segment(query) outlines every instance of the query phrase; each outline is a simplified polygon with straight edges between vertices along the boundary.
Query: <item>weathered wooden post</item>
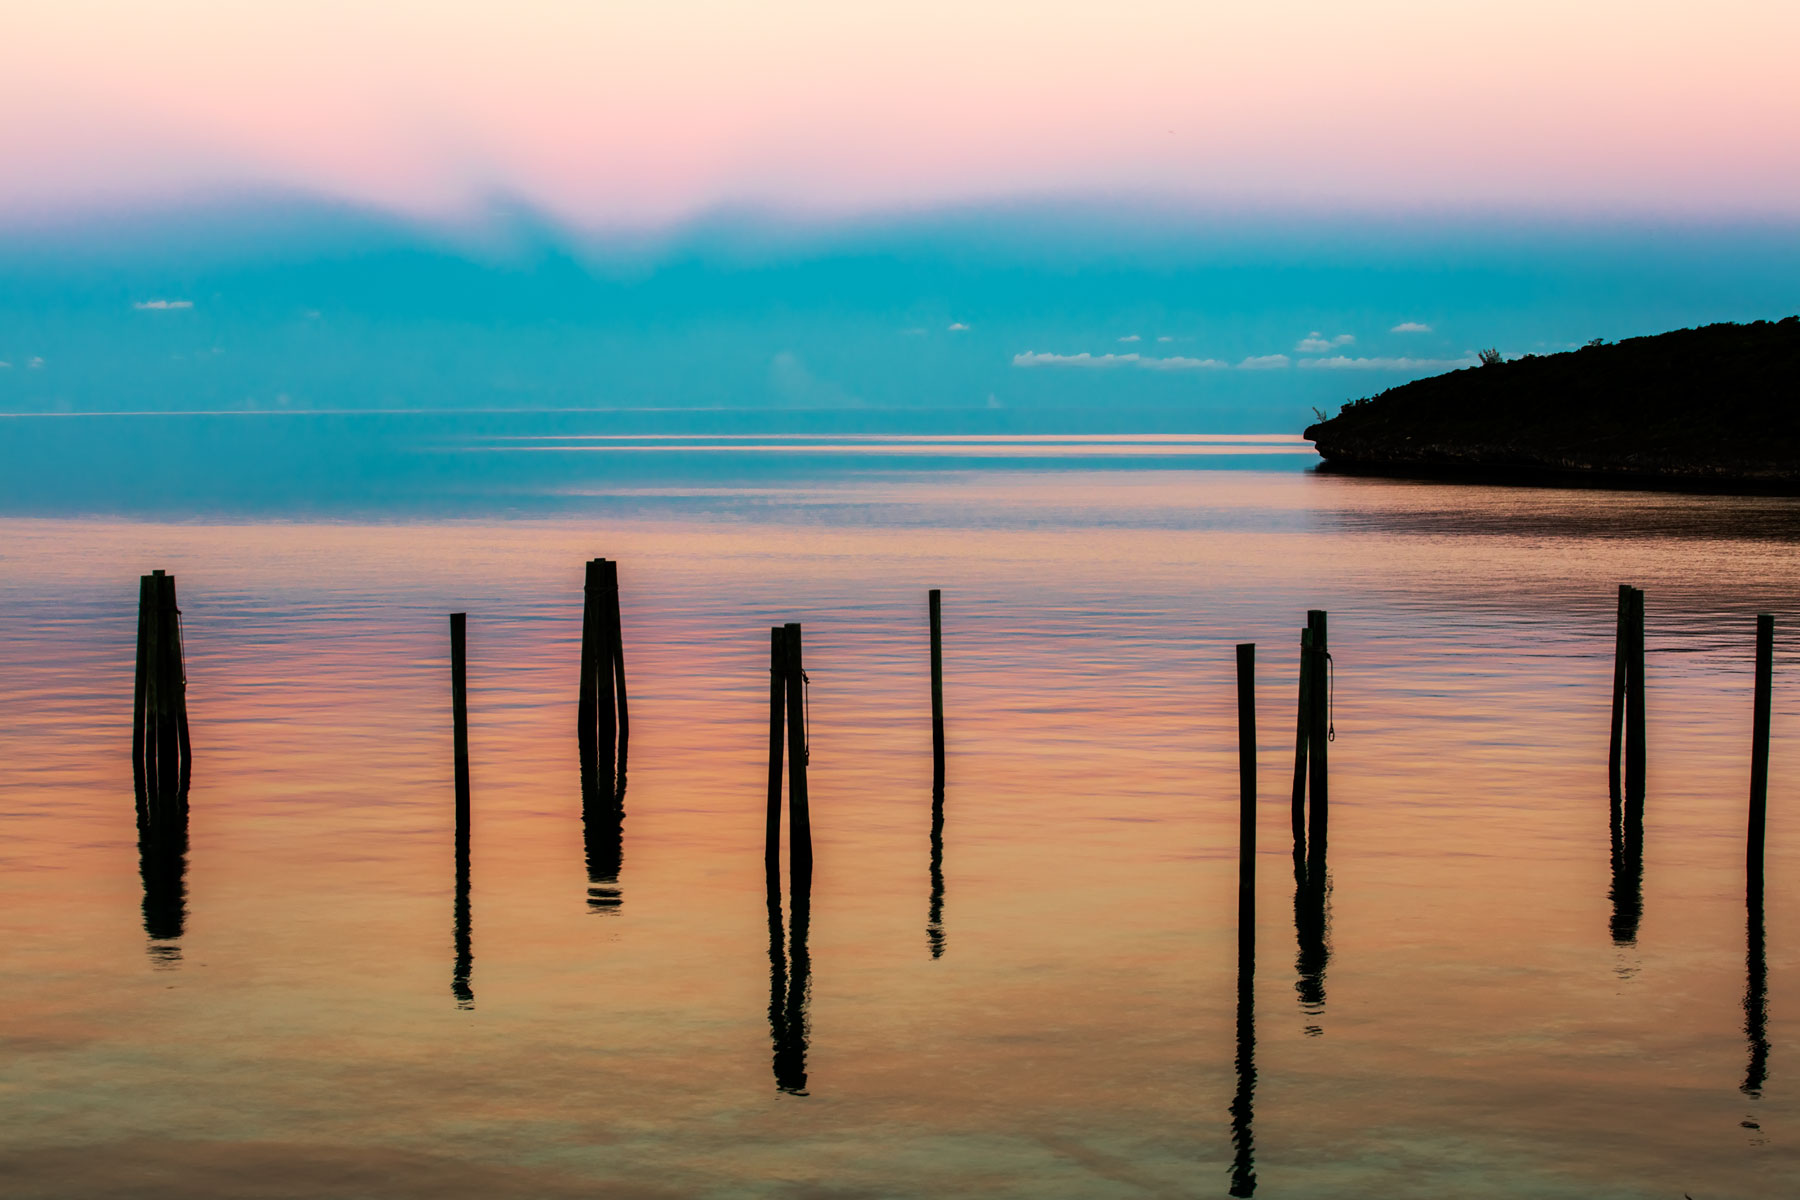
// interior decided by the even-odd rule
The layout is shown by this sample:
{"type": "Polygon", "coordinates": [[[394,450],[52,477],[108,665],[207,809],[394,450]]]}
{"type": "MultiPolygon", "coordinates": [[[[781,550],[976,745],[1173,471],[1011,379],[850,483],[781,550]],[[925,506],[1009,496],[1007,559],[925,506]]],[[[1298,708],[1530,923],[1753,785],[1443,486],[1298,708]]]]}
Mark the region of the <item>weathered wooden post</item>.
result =
{"type": "Polygon", "coordinates": [[[802,627],[798,622],[785,625],[788,746],[788,793],[790,853],[790,892],[809,889],[812,871],[812,851],[807,782],[808,743],[806,677],[803,665],[802,644],[802,627]]]}
{"type": "Polygon", "coordinates": [[[1760,613],[1757,618],[1755,656],[1755,688],[1753,714],[1753,737],[1746,866],[1748,882],[1760,893],[1763,877],[1773,665],[1773,615],[1760,613]]]}
{"type": "Polygon", "coordinates": [[[778,876],[779,864],[783,769],[784,717],[787,665],[786,632],[783,626],[771,627],[770,699],[769,716],[769,750],[765,847],[765,866],[772,889],[778,876]]]}
{"type": "Polygon", "coordinates": [[[934,759],[934,793],[942,794],[946,780],[941,631],[941,593],[939,589],[931,589],[928,594],[933,739],[934,759]]]}
{"type": "Polygon", "coordinates": [[[1644,592],[1634,587],[1631,591],[1627,631],[1628,648],[1626,680],[1627,698],[1626,710],[1625,793],[1627,804],[1642,807],[1646,794],[1645,624],[1644,592]]]}
{"type": "Polygon", "coordinates": [[[603,578],[608,644],[608,656],[611,666],[610,678],[603,677],[597,681],[603,691],[610,689],[613,694],[612,707],[616,724],[615,780],[617,792],[622,796],[625,780],[629,725],[629,718],[622,641],[622,622],[616,561],[603,560],[603,578]]]}
{"type": "MultiPolygon", "coordinates": [[[[1311,716],[1308,743],[1309,768],[1308,858],[1310,874],[1316,861],[1322,871],[1327,848],[1328,822],[1328,745],[1330,740],[1331,668],[1327,629],[1327,613],[1322,610],[1309,610],[1308,625],[1311,633],[1312,685],[1310,700],[1311,716]]],[[[1322,877],[1316,883],[1323,886],[1322,877]]]]}
{"type": "Polygon", "coordinates": [[[1622,798],[1622,771],[1627,691],[1627,660],[1629,656],[1629,643],[1628,630],[1631,608],[1631,586],[1620,583],[1618,591],[1615,641],[1615,660],[1610,732],[1609,761],[1609,792],[1613,805],[1617,806],[1622,798]]]}
{"type": "Polygon", "coordinates": [[[185,698],[186,686],[180,616],[173,577],[158,569],[140,579],[140,605],[134,705],[134,776],[142,774],[149,797],[155,802],[172,802],[183,793],[191,771],[191,754],[185,698]]]}
{"type": "Polygon", "coordinates": [[[1295,868],[1297,875],[1304,869],[1306,837],[1306,797],[1308,766],[1308,745],[1312,715],[1311,710],[1313,657],[1311,652],[1313,632],[1308,628],[1302,630],[1299,674],[1295,760],[1292,785],[1292,809],[1291,814],[1295,868]]]}
{"type": "Polygon", "coordinates": [[[455,780],[456,819],[459,839],[466,838],[469,823],[470,789],[468,738],[466,649],[466,613],[451,613],[450,618],[453,706],[453,745],[455,780]]]}
{"type": "Polygon", "coordinates": [[[600,606],[601,598],[600,559],[587,561],[584,568],[583,616],[578,705],[578,740],[584,755],[591,755],[597,760],[598,715],[597,710],[601,653],[600,646],[600,606]]]}
{"type": "Polygon", "coordinates": [[[1239,821],[1239,893],[1240,939],[1244,938],[1247,927],[1253,934],[1255,902],[1255,827],[1257,783],[1257,753],[1255,695],[1255,644],[1239,644],[1236,649],[1238,739],[1240,790],[1239,821]]]}

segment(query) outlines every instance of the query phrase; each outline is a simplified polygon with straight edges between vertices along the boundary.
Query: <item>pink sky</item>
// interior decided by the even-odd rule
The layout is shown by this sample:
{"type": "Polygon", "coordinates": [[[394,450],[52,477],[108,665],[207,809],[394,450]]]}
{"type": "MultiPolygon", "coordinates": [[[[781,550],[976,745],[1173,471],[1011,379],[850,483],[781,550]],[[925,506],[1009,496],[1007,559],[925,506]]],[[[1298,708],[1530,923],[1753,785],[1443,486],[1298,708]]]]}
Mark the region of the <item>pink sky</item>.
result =
{"type": "Polygon", "coordinates": [[[17,7],[0,38],[0,213],[128,203],[244,186],[296,186],[406,211],[447,216],[496,191],[517,193],[580,225],[658,223],[731,202],[807,212],[850,213],[1015,196],[1124,195],[1333,209],[1460,208],[1800,216],[1800,94],[1791,60],[1800,41],[1800,5],[1790,0],[1434,0],[1265,0],[1257,5],[1141,0],[919,0],[913,3],[529,0],[256,0],[60,0],[17,7]]]}

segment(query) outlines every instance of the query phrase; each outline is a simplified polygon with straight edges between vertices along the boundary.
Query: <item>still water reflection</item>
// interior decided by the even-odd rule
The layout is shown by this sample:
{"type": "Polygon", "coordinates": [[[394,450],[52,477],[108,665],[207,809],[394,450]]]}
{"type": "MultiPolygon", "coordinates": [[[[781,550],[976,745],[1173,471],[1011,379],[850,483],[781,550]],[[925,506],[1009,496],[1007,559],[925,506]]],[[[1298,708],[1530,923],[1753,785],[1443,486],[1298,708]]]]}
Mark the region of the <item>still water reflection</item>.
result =
{"type": "Polygon", "coordinates": [[[1750,1196],[1783,1194],[1800,1171],[1800,1100],[1790,1078],[1800,820],[1782,789],[1800,698],[1792,651],[1800,583],[1792,505],[1716,498],[1454,488],[1259,472],[932,470],[608,498],[604,516],[317,523],[0,520],[0,932],[8,1134],[0,1165],[7,1195],[240,1195],[247,1179],[309,1195],[911,1195],[1750,1196]],[[1329,836],[1294,823],[1284,785],[1263,794],[1263,936],[1285,944],[1291,835],[1294,966],[1256,980],[1253,922],[1233,922],[1237,829],[1233,643],[1260,643],[1264,778],[1285,784],[1294,748],[1298,624],[1308,609],[1329,609],[1336,676],[1329,836]],[[129,755],[135,578],[158,565],[181,575],[196,778],[178,799],[139,794],[135,845],[120,808],[129,755]],[[786,897],[763,874],[769,676],[765,628],[795,616],[806,621],[814,875],[786,897]],[[584,563],[603,551],[621,566],[632,710],[630,910],[623,907],[624,765],[573,753],[584,563]],[[1603,835],[1615,592],[1627,580],[1652,594],[1651,794],[1603,835]],[[1745,902],[1742,840],[1751,614],[1774,611],[1778,633],[1767,886],[1745,902]],[[452,819],[443,613],[468,610],[480,623],[468,698],[477,804],[460,832],[452,819]],[[935,792],[918,593],[956,589],[948,656],[956,817],[935,792]],[[920,849],[928,848],[925,954],[919,944],[920,849]],[[955,894],[957,951],[946,951],[946,894],[955,894]],[[483,916],[478,1007],[471,926],[483,916]],[[452,1004],[443,995],[449,901],[452,1004]]]}

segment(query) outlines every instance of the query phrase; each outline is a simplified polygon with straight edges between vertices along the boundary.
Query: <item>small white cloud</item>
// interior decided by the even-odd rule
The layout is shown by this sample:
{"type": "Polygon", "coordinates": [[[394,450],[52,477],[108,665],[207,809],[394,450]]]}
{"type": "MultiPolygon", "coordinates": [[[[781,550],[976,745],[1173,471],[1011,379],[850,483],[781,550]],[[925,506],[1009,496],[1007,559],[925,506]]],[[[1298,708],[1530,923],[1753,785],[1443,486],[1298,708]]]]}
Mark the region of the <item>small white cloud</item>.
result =
{"type": "Polygon", "coordinates": [[[901,335],[911,337],[927,335],[927,329],[923,327],[918,327],[914,326],[901,330],[901,335]]]}
{"type": "Polygon", "coordinates": [[[996,394],[990,393],[987,398],[986,407],[990,409],[1000,409],[1004,408],[1004,404],[999,400],[996,394]]]}
{"type": "Polygon", "coordinates": [[[1142,340],[1140,335],[1134,333],[1129,335],[1121,336],[1117,340],[1123,343],[1135,343],[1142,340]]]}
{"type": "Polygon", "coordinates": [[[1302,360],[1299,364],[1302,368],[1323,369],[1412,371],[1447,370],[1475,365],[1478,360],[1472,356],[1458,359],[1432,359],[1404,357],[1334,357],[1302,360]]]}
{"type": "Polygon", "coordinates": [[[1406,321],[1391,327],[1389,332],[1396,333],[1427,333],[1432,332],[1432,326],[1420,322],[1406,321]]]}
{"type": "Polygon", "coordinates": [[[1027,351],[1014,355],[1012,365],[1019,367],[1054,367],[1109,368],[1133,365],[1141,359],[1137,353],[1093,355],[1087,352],[1071,355],[1027,351]]]}
{"type": "Polygon", "coordinates": [[[160,311],[189,309],[193,308],[193,302],[189,300],[153,299],[134,303],[133,308],[142,311],[160,311]]]}
{"type": "Polygon", "coordinates": [[[1327,340],[1320,332],[1314,331],[1298,342],[1295,348],[1298,353],[1324,353],[1334,348],[1353,343],[1356,338],[1351,334],[1340,334],[1327,340]]]}
{"type": "Polygon", "coordinates": [[[1273,354],[1269,355],[1245,357],[1237,366],[1241,369],[1275,369],[1284,368],[1290,365],[1290,358],[1284,354],[1273,354]]]}
{"type": "Polygon", "coordinates": [[[946,328],[951,332],[964,332],[969,330],[970,326],[962,322],[953,322],[946,328]]]}
{"type": "Polygon", "coordinates": [[[1228,363],[1216,359],[1179,356],[1171,356],[1160,358],[1153,357],[1143,358],[1139,364],[1142,368],[1160,370],[1190,370],[1223,369],[1230,367],[1228,363]]]}
{"type": "Polygon", "coordinates": [[[302,316],[308,320],[319,320],[322,315],[321,311],[316,309],[308,309],[303,311],[302,316]]]}
{"type": "Polygon", "coordinates": [[[40,356],[33,356],[27,360],[27,364],[28,369],[41,369],[45,364],[45,360],[40,356]]]}
{"type": "Polygon", "coordinates": [[[1160,335],[1156,340],[1160,343],[1172,343],[1175,339],[1169,335],[1160,335]]]}
{"type": "Polygon", "coordinates": [[[0,360],[0,369],[11,369],[12,365],[10,362],[0,360]]]}

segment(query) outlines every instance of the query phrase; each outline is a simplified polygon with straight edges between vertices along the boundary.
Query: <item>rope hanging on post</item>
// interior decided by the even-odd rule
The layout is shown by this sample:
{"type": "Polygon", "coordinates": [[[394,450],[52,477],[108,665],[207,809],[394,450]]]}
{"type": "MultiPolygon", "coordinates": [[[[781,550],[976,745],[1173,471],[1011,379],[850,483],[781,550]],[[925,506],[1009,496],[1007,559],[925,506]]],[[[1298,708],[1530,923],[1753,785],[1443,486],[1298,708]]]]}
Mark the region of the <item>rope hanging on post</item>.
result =
{"type": "Polygon", "coordinates": [[[802,686],[803,726],[803,733],[802,758],[804,763],[810,764],[810,694],[809,690],[810,682],[809,677],[803,669],[800,673],[802,686]]]}
{"type": "Polygon", "coordinates": [[[1335,661],[1328,650],[1323,652],[1327,665],[1327,723],[1328,727],[1326,733],[1327,742],[1335,742],[1334,710],[1335,696],[1335,661]]]}

